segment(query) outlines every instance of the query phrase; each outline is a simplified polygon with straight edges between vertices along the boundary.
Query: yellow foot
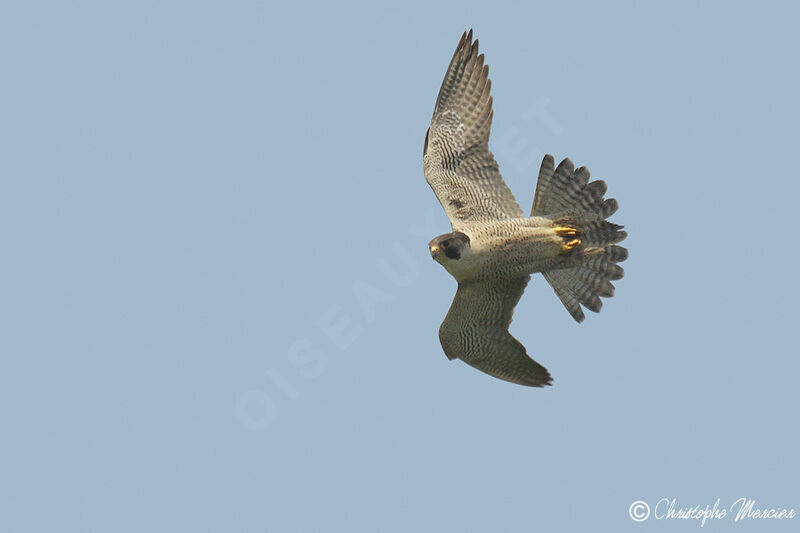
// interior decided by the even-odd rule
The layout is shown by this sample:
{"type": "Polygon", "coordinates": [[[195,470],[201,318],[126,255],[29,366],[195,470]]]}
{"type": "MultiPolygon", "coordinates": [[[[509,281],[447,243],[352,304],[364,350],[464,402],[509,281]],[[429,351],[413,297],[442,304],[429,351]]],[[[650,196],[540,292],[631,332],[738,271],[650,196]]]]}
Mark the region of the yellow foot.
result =
{"type": "Polygon", "coordinates": [[[553,228],[553,229],[557,235],[564,237],[572,237],[577,236],[578,232],[575,228],[569,227],[557,226],[553,228]]]}
{"type": "Polygon", "coordinates": [[[575,248],[581,245],[581,240],[576,238],[562,245],[560,253],[564,254],[569,252],[575,248]]]}

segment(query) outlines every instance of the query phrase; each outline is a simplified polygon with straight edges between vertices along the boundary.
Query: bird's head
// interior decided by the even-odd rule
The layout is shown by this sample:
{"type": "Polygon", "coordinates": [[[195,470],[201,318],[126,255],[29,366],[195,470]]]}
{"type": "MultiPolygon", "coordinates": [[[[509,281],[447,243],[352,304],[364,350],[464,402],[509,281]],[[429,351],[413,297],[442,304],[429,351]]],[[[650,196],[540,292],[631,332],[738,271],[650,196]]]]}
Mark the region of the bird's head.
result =
{"type": "Polygon", "coordinates": [[[437,237],[430,241],[429,248],[432,258],[446,267],[449,264],[459,261],[469,251],[470,245],[470,240],[468,236],[461,232],[451,232],[453,233],[444,234],[437,237]]]}

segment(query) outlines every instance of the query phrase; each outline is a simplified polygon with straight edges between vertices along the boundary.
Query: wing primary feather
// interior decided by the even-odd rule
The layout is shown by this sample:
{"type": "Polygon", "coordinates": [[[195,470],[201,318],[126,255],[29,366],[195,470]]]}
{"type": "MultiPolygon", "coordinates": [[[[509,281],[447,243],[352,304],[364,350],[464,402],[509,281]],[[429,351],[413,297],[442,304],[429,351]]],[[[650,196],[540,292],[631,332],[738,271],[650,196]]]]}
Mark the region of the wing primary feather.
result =
{"type": "Polygon", "coordinates": [[[524,346],[509,333],[508,328],[511,322],[514,308],[521,297],[531,276],[525,276],[520,278],[460,283],[448,313],[440,328],[439,336],[444,351],[449,359],[458,358],[477,369],[500,379],[527,386],[541,387],[553,383],[548,370],[528,356],[524,346]]]}
{"type": "Polygon", "coordinates": [[[484,54],[479,53],[479,43],[471,30],[463,34],[445,74],[435,106],[423,153],[425,176],[444,209],[454,229],[460,228],[472,222],[484,222],[518,217],[524,214],[504,181],[488,144],[493,117],[491,89],[492,85],[484,54]],[[455,210],[449,201],[452,197],[461,200],[461,207],[455,210]]]}

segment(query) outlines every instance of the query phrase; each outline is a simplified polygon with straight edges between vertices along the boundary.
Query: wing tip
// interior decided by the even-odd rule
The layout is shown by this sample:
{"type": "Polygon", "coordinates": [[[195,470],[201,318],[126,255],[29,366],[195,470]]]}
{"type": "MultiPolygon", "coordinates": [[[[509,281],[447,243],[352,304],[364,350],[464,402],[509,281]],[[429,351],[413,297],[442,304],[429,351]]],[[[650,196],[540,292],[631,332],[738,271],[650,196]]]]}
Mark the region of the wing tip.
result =
{"type": "Polygon", "coordinates": [[[540,375],[527,376],[524,380],[517,381],[516,383],[526,386],[539,388],[543,388],[549,386],[553,386],[553,379],[549,372],[543,366],[542,369],[543,373],[540,375]]]}

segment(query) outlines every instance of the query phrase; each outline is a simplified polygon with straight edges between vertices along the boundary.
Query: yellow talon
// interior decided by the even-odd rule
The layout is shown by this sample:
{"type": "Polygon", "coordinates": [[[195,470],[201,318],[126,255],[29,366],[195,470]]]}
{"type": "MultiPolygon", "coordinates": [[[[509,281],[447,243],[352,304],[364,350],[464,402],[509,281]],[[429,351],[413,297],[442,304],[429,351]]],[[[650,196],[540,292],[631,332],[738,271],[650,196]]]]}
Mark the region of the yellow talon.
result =
{"type": "Polygon", "coordinates": [[[570,236],[568,237],[572,237],[577,236],[578,232],[575,228],[569,227],[557,226],[553,228],[554,232],[560,236],[565,237],[570,236]]]}
{"type": "Polygon", "coordinates": [[[581,245],[581,240],[579,239],[574,239],[566,243],[561,246],[561,252],[562,254],[566,253],[570,251],[576,247],[581,245]]]}

